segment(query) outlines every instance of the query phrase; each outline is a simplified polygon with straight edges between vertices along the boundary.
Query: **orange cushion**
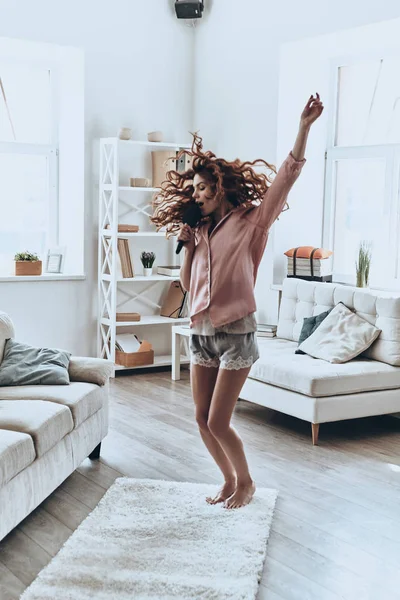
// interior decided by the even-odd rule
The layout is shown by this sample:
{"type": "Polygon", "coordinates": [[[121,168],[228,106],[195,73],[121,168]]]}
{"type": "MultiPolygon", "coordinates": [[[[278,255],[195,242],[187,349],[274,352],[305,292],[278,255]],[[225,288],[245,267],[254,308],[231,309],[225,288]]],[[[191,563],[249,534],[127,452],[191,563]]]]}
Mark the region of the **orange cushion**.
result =
{"type": "MultiPolygon", "coordinates": [[[[298,258],[310,258],[311,253],[314,248],[313,246],[303,246],[298,248],[296,256],[298,258]]],[[[324,249],[322,248],[318,248],[312,257],[315,259],[323,259],[327,258],[334,253],[330,250],[324,249]]],[[[284,253],[287,257],[293,257],[295,249],[296,248],[292,248],[284,253]]]]}

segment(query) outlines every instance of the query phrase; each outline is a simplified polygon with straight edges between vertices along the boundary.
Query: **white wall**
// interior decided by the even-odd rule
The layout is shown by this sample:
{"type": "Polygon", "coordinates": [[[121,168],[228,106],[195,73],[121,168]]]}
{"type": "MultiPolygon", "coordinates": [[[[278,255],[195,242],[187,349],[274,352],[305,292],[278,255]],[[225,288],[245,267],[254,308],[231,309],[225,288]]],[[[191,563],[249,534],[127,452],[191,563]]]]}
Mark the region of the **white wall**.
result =
{"type": "Polygon", "coordinates": [[[18,340],[34,344],[64,347],[77,354],[94,354],[96,339],[97,200],[93,193],[92,176],[92,142],[95,137],[116,135],[121,125],[132,127],[135,137],[142,140],[148,131],[162,129],[168,139],[187,140],[187,131],[192,128],[193,57],[193,31],[176,20],[168,0],[154,0],[143,2],[128,0],[116,0],[112,3],[98,0],[55,2],[48,0],[20,0],[16,3],[9,0],[0,0],[0,36],[79,47],[84,50],[86,70],[85,125],[85,203],[86,221],[85,266],[87,277],[85,281],[14,283],[0,283],[0,309],[9,313],[15,322],[18,340]]]}
{"type": "MultiPolygon", "coordinates": [[[[277,156],[277,126],[279,70],[279,54],[281,45],[290,41],[397,17],[399,13],[398,0],[385,0],[379,3],[374,0],[338,0],[333,3],[311,0],[301,3],[290,0],[272,4],[263,0],[253,0],[246,2],[227,0],[215,0],[208,14],[196,29],[195,108],[194,112],[195,126],[204,137],[206,147],[225,157],[246,159],[262,157],[271,162],[280,161],[290,149],[297,132],[297,119],[290,119],[290,132],[284,138],[284,146],[277,156]]],[[[276,294],[270,290],[273,274],[272,264],[273,248],[273,237],[279,233],[277,228],[272,233],[259,273],[256,293],[260,321],[267,322],[276,318],[276,294]]],[[[303,101],[318,90],[313,88],[312,82],[308,82],[307,90],[303,101]]],[[[290,220],[290,228],[298,230],[302,227],[301,221],[290,220]]],[[[302,68],[307,69],[307,57],[297,56],[302,68]]],[[[296,95],[295,106],[300,115],[302,101],[296,95]]],[[[291,210],[281,217],[279,226],[283,225],[291,210]]]]}
{"type": "Polygon", "coordinates": [[[377,53],[400,54],[400,19],[393,20],[368,25],[336,33],[288,43],[282,48],[280,66],[277,155],[282,158],[292,137],[292,130],[297,116],[297,110],[310,87],[314,86],[325,100],[325,110],[321,119],[315,125],[309,146],[308,163],[291,194],[291,210],[276,224],[274,242],[274,281],[283,281],[286,264],[282,253],[289,247],[307,244],[320,246],[327,243],[323,241],[324,156],[333,109],[333,93],[331,77],[334,63],[340,58],[373,56],[377,53]]]}

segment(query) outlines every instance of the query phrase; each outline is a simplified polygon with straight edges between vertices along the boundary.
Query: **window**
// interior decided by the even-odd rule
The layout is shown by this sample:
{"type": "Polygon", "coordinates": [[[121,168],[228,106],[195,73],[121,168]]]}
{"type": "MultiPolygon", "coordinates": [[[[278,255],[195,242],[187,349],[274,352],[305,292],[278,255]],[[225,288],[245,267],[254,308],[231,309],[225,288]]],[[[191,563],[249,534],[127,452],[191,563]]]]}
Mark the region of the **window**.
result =
{"type": "Polygon", "coordinates": [[[334,250],[333,266],[335,280],[353,284],[355,277],[355,263],[360,242],[367,241],[371,244],[372,256],[370,283],[376,287],[400,287],[399,256],[400,110],[400,81],[397,74],[400,68],[400,56],[372,58],[334,65],[333,74],[332,96],[334,108],[330,122],[330,138],[327,151],[324,215],[324,244],[334,250]]]}
{"type": "Polygon", "coordinates": [[[58,163],[57,134],[56,79],[55,72],[46,63],[10,60],[0,63],[0,204],[2,217],[0,221],[0,276],[12,273],[14,253],[26,250],[38,253],[42,258],[49,246],[58,244],[58,185],[57,181],[58,163]]]}

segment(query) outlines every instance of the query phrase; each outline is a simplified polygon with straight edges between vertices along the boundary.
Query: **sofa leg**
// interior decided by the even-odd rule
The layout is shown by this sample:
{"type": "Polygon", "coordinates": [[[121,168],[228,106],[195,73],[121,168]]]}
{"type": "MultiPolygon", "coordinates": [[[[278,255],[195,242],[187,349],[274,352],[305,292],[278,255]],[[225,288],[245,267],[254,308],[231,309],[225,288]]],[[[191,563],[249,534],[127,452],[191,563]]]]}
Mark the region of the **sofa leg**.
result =
{"type": "Polygon", "coordinates": [[[91,460],[98,459],[100,456],[101,443],[99,443],[95,448],[89,455],[89,457],[91,460]]]}
{"type": "Polygon", "coordinates": [[[321,425],[313,423],[311,424],[312,430],[312,441],[313,445],[318,445],[319,427],[321,425]]]}

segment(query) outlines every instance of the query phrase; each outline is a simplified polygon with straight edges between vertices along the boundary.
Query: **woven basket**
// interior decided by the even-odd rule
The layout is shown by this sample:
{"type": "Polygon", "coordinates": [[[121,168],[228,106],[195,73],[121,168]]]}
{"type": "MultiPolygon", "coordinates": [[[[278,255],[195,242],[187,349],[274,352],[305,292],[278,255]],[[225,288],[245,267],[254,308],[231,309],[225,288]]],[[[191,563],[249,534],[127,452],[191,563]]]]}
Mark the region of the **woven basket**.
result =
{"type": "Polygon", "coordinates": [[[15,276],[38,276],[42,275],[42,261],[15,261],[15,276]]]}

